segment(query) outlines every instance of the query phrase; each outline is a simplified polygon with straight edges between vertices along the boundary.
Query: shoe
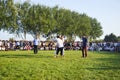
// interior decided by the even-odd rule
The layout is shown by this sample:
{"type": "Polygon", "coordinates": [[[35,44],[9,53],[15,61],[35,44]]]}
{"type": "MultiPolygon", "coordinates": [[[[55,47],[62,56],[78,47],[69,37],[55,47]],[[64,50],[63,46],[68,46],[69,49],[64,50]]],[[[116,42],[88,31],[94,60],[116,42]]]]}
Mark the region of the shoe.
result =
{"type": "Polygon", "coordinates": [[[57,58],[56,54],[54,57],[57,58]]]}

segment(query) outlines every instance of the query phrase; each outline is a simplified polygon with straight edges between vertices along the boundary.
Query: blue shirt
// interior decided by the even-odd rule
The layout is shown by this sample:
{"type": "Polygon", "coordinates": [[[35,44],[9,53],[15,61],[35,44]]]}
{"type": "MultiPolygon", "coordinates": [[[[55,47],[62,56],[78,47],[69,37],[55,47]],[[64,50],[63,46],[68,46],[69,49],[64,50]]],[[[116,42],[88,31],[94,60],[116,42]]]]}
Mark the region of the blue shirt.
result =
{"type": "Polygon", "coordinates": [[[82,38],[82,42],[84,47],[87,46],[87,38],[82,38]]]}
{"type": "Polygon", "coordinates": [[[39,43],[38,39],[34,39],[33,42],[34,45],[38,45],[39,43]]]}

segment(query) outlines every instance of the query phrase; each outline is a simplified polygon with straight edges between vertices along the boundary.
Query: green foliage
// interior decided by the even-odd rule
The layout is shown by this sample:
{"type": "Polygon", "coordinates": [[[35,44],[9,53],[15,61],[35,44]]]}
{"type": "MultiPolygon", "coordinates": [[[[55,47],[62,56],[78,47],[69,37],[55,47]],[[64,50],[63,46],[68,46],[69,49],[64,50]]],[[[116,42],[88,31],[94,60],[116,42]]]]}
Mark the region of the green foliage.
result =
{"type": "MultiPolygon", "coordinates": [[[[20,36],[20,33],[24,33],[24,37],[26,40],[26,32],[27,34],[29,30],[28,29],[29,27],[28,22],[29,24],[28,19],[31,19],[29,17],[29,13],[28,13],[30,6],[31,6],[29,2],[25,2],[22,4],[18,3],[14,5],[17,7],[18,11],[17,21],[18,23],[18,27],[14,32],[15,33],[19,36],[20,36]]],[[[12,32],[12,33],[13,33],[13,32],[12,32]]]]}
{"type": "Polygon", "coordinates": [[[90,19],[85,13],[83,14],[81,14],[79,18],[79,24],[76,28],[76,34],[80,37],[84,35],[89,36],[91,30],[90,19]]]}
{"type": "Polygon", "coordinates": [[[90,39],[92,40],[93,38],[93,40],[97,38],[98,37],[100,37],[103,33],[102,28],[100,24],[97,20],[98,19],[92,18],[90,18],[91,22],[91,29],[92,27],[90,34],[90,39]]]}
{"type": "Polygon", "coordinates": [[[120,65],[119,63],[120,59],[120,55],[119,53],[107,52],[89,52],[88,57],[86,58],[81,58],[81,51],[65,51],[65,55],[63,58],[59,57],[58,58],[54,58],[54,51],[39,51],[39,53],[37,54],[33,54],[33,51],[1,51],[0,54],[0,80],[119,80],[120,78],[119,73],[120,75],[120,65]]]}
{"type": "Polygon", "coordinates": [[[0,11],[1,9],[0,14],[0,29],[8,30],[9,31],[14,29],[14,31],[17,27],[17,22],[16,24],[17,19],[16,21],[17,14],[17,10],[13,2],[13,0],[4,0],[6,1],[2,0],[0,2],[0,11]]]}
{"type": "Polygon", "coordinates": [[[118,42],[120,42],[120,36],[118,36],[118,42]]]}
{"type": "Polygon", "coordinates": [[[70,40],[71,39],[73,35],[79,36],[80,37],[83,35],[89,36],[93,39],[97,39],[96,38],[101,36],[102,34],[102,28],[99,22],[95,19],[93,19],[86,14],[85,13],[81,14],[77,12],[62,8],[60,8],[57,6],[51,8],[46,6],[40,5],[41,4],[35,5],[36,4],[31,5],[29,1],[25,1],[24,3],[19,3],[13,4],[13,0],[7,0],[7,1],[4,6],[4,0],[0,3],[3,6],[1,7],[0,7],[3,11],[4,12],[0,12],[0,21],[2,18],[2,22],[0,22],[0,29],[2,29],[6,30],[11,33],[16,33],[14,34],[20,35],[20,33],[24,33],[24,37],[26,38],[26,34],[30,34],[34,36],[44,34],[48,36],[49,36],[52,34],[58,34],[67,36],[70,40]],[[8,6],[5,6],[6,5],[8,6]]]}
{"type": "Polygon", "coordinates": [[[112,32],[110,35],[106,35],[104,39],[105,42],[117,42],[118,40],[118,39],[112,32]]]}

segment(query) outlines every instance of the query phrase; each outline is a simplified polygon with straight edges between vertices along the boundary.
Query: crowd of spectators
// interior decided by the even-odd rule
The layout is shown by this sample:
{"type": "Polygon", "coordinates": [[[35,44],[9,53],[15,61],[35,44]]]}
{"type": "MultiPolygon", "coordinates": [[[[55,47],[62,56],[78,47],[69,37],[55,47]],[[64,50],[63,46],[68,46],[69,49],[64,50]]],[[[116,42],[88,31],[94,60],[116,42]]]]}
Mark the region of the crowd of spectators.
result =
{"type": "MultiPolygon", "coordinates": [[[[1,40],[0,41],[0,51],[16,50],[32,50],[33,48],[33,41],[26,41],[22,40],[18,41],[1,40]]],[[[90,42],[88,45],[88,50],[93,51],[113,51],[120,52],[120,42],[102,42],[98,43],[94,42],[90,42]]],[[[39,42],[38,50],[54,50],[55,48],[56,43],[55,43],[51,41],[43,41],[39,42]]],[[[69,42],[65,41],[64,45],[64,49],[67,50],[81,50],[82,43],[78,41],[79,42],[69,42]]]]}
{"type": "Polygon", "coordinates": [[[92,42],[94,43],[90,43],[89,48],[89,50],[94,51],[92,50],[103,51],[113,51],[120,52],[120,42],[108,42],[98,43],[92,42]]]}
{"type": "MultiPolygon", "coordinates": [[[[88,46],[88,50],[91,51],[111,51],[120,52],[120,42],[89,42],[88,46]]],[[[70,50],[68,49],[77,50],[81,50],[82,43],[80,42],[76,42],[72,43],[66,43],[65,45],[65,49],[70,50]]]]}
{"type": "MultiPolygon", "coordinates": [[[[2,51],[15,50],[32,50],[33,48],[33,41],[25,41],[27,40],[23,41],[25,40],[15,41],[1,40],[0,41],[0,50],[2,51]]],[[[48,41],[44,42],[46,41],[41,41],[40,43],[39,41],[38,49],[41,50],[51,50],[55,49],[55,45],[52,41],[46,42],[48,41]]]]}

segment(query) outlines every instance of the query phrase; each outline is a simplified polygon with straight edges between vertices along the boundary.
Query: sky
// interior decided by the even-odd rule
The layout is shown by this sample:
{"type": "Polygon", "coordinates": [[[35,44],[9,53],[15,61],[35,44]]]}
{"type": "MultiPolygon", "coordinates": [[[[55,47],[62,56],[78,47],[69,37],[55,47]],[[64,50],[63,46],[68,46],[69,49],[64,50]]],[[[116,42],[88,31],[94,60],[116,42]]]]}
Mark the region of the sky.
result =
{"type": "MultiPolygon", "coordinates": [[[[33,4],[41,4],[46,6],[53,7],[57,5],[61,8],[69,9],[69,10],[78,12],[79,13],[84,13],[93,18],[96,18],[101,25],[103,29],[101,30],[103,30],[103,34],[100,38],[100,39],[104,39],[104,36],[107,35],[111,34],[112,33],[116,35],[116,36],[120,36],[120,30],[119,32],[120,24],[120,0],[28,0],[33,4]]],[[[7,32],[0,31],[0,39],[4,39],[6,40],[12,37],[17,38],[15,39],[19,39],[12,35],[7,33],[7,32]]],[[[25,0],[15,0],[15,2],[23,2],[27,0],[25,0]]],[[[32,37],[28,35],[27,38],[27,39],[31,40],[29,39],[32,39],[32,37]]]]}

